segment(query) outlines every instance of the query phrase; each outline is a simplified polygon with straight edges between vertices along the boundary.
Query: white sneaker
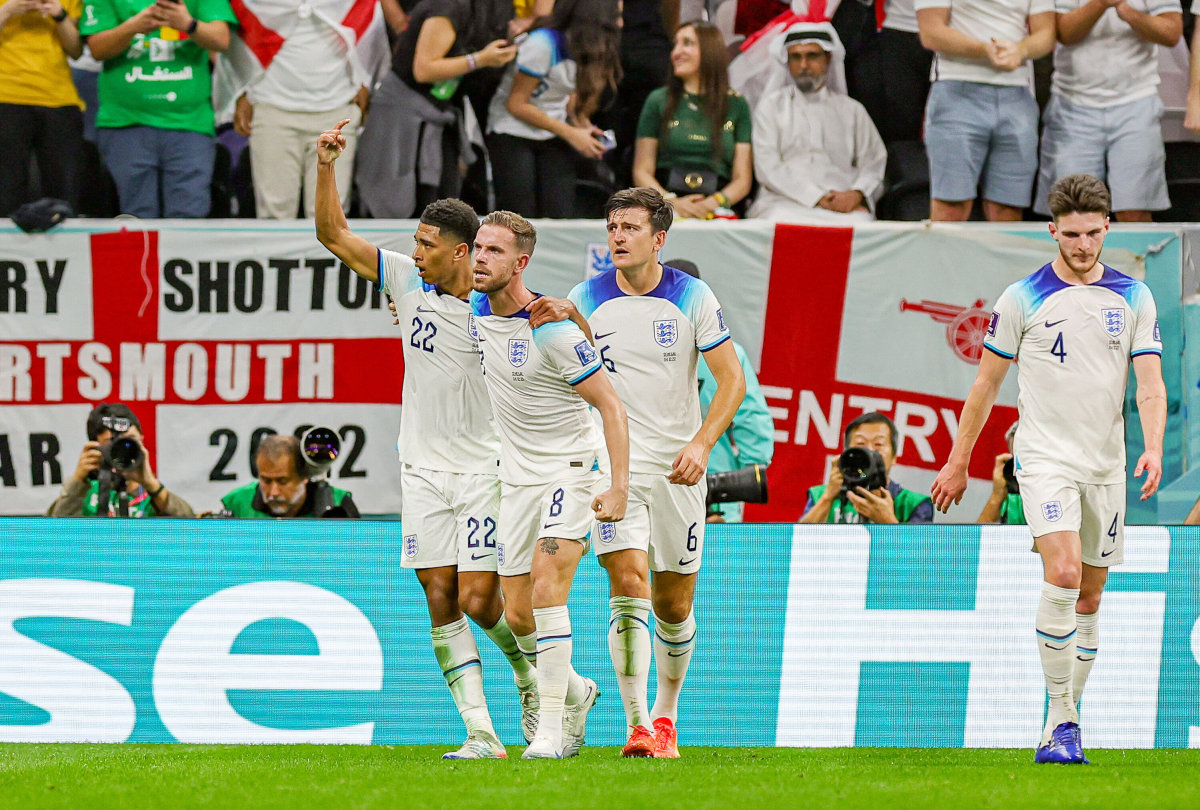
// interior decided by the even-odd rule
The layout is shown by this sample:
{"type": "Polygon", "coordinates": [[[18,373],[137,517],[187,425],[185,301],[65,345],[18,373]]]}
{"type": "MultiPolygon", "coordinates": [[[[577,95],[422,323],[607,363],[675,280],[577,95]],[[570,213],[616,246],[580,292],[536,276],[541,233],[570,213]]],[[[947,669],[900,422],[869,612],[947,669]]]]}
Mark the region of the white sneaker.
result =
{"type": "Polygon", "coordinates": [[[542,758],[551,759],[559,759],[563,758],[563,753],[556,748],[553,743],[548,737],[538,736],[531,742],[522,755],[522,759],[538,759],[542,758]]]}
{"type": "Polygon", "coordinates": [[[496,739],[489,740],[479,736],[469,736],[465,742],[458,750],[445,753],[441,759],[454,760],[507,759],[507,754],[503,745],[496,739]]]}
{"type": "Polygon", "coordinates": [[[585,731],[588,714],[600,695],[596,682],[589,678],[583,678],[588,690],[583,699],[578,703],[566,706],[563,721],[563,757],[567,758],[577,756],[585,741],[585,731]]]}
{"type": "Polygon", "coordinates": [[[537,681],[526,687],[517,686],[522,709],[521,724],[525,740],[528,744],[534,740],[538,727],[538,716],[540,704],[537,681]]]}

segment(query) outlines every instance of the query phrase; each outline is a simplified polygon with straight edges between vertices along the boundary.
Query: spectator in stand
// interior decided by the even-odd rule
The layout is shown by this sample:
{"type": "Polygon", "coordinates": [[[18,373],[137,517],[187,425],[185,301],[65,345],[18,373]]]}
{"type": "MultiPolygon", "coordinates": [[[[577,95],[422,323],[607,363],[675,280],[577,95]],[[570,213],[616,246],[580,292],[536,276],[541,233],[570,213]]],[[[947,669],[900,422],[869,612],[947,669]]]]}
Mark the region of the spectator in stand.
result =
{"type": "Polygon", "coordinates": [[[48,0],[3,0],[0,4],[0,138],[9,151],[0,166],[0,216],[7,216],[20,206],[37,198],[30,184],[31,158],[36,157],[42,195],[64,200],[78,211],[80,191],[78,179],[82,164],[83,132],[82,102],[72,82],[66,56],[77,57],[83,52],[78,28],[81,0],[48,0]]]}
{"type": "Polygon", "coordinates": [[[217,108],[220,112],[231,97],[236,99],[233,121],[236,133],[248,137],[257,218],[292,219],[298,216],[315,217],[316,139],[335,121],[347,119],[351,122],[344,128],[348,146],[338,167],[343,209],[348,207],[357,132],[367,107],[371,79],[388,55],[382,15],[352,17],[357,8],[353,0],[246,0],[237,6],[239,24],[246,37],[237,36],[217,68],[217,108]],[[283,42],[279,48],[263,45],[264,29],[283,42]]]}
{"type": "Polygon", "coordinates": [[[670,33],[678,26],[680,0],[624,0],[621,42],[621,58],[622,74],[611,116],[617,144],[616,149],[609,153],[609,159],[616,175],[618,188],[631,185],[633,155],[639,115],[650,93],[666,84],[671,71],[670,53],[672,45],[670,33]]]}
{"type": "Polygon", "coordinates": [[[923,119],[930,86],[930,76],[933,54],[922,46],[913,0],[883,0],[884,16],[881,27],[868,41],[847,70],[851,73],[850,94],[864,105],[871,117],[884,143],[921,141],[923,136],[923,119]]]}
{"type": "Polygon", "coordinates": [[[633,171],[635,185],[653,188],[670,198],[677,216],[710,219],[716,211],[736,207],[750,192],[754,175],[751,142],[751,114],[745,98],[729,89],[726,48],[720,30],[707,22],[693,21],[682,24],[676,32],[671,57],[673,72],[665,87],[650,93],[639,119],[633,171]]]}
{"type": "Polygon", "coordinates": [[[537,19],[520,47],[515,62],[509,67],[490,105],[488,149],[492,164],[497,207],[529,217],[573,217],[577,158],[600,159],[611,145],[604,142],[602,131],[590,122],[604,92],[615,90],[620,73],[620,14],[617,0],[558,0],[551,15],[537,19]]]}
{"type": "Polygon", "coordinates": [[[1111,191],[1113,212],[1119,221],[1151,222],[1151,212],[1170,208],[1165,171],[1165,151],[1161,126],[1164,107],[1159,95],[1158,46],[1173,47],[1183,35],[1182,9],[1178,0],[1055,0],[1059,46],[1055,53],[1050,100],[1044,112],[1040,165],[1034,211],[1049,216],[1047,201],[1050,188],[1057,178],[1085,172],[1105,181],[1111,191]]]}
{"type": "Polygon", "coordinates": [[[485,130],[488,105],[502,76],[501,69],[515,58],[517,50],[505,37],[514,12],[512,0],[422,0],[409,12],[408,27],[399,35],[390,72],[377,89],[372,100],[372,112],[361,135],[354,174],[364,215],[394,218],[407,218],[435,199],[460,196],[464,182],[459,164],[477,164],[473,144],[485,130]]]}
{"type": "Polygon", "coordinates": [[[208,216],[211,204],[211,185],[215,155],[214,114],[211,99],[210,52],[224,52],[230,43],[230,23],[237,23],[228,0],[150,1],[86,0],[81,30],[94,57],[105,64],[99,82],[98,143],[101,154],[117,186],[121,212],[145,218],[166,217],[196,218],[208,216]]]}
{"type": "Polygon", "coordinates": [[[1054,48],[1055,26],[1053,0],[915,0],[921,43],[934,52],[933,83],[926,108],[925,137],[930,166],[931,218],[936,221],[966,221],[970,216],[975,198],[982,195],[984,216],[990,221],[1018,221],[1030,203],[1037,166],[1038,107],[1031,90],[1031,68],[1028,61],[1048,54],[1054,48]]]}
{"type": "Polygon", "coordinates": [[[794,23],[778,39],[773,48],[784,67],[779,72],[786,84],[765,94],[756,107],[753,127],[754,163],[761,190],[750,210],[751,217],[823,224],[851,224],[875,219],[871,210],[882,189],[887,154],[883,143],[863,104],[828,87],[831,62],[842,58],[842,45],[831,23],[794,23]]]}
{"type": "MultiPolygon", "coordinates": [[[[1200,57],[1200,26],[1194,26],[1191,41],[1189,73],[1189,87],[1187,95],[1184,126],[1193,133],[1200,134],[1200,57]]],[[[1193,0],[1189,11],[1194,16],[1200,15],[1200,0],[1193,0]]]]}

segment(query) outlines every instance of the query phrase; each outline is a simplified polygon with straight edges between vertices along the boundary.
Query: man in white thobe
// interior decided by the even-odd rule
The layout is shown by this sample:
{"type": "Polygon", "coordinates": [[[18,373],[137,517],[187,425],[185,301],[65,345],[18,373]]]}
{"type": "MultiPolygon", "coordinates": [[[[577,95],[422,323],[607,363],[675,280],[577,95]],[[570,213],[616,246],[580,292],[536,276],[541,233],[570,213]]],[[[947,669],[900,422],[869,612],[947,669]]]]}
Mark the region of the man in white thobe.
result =
{"type": "Polygon", "coordinates": [[[755,173],[761,187],[758,196],[748,213],[751,217],[799,223],[847,225],[874,219],[873,206],[881,193],[887,157],[885,147],[864,106],[830,86],[831,63],[837,60],[833,73],[837,74],[844,51],[833,27],[827,23],[795,23],[777,39],[776,52],[790,74],[777,83],[777,89],[766,92],[754,111],[753,134],[755,173]]]}

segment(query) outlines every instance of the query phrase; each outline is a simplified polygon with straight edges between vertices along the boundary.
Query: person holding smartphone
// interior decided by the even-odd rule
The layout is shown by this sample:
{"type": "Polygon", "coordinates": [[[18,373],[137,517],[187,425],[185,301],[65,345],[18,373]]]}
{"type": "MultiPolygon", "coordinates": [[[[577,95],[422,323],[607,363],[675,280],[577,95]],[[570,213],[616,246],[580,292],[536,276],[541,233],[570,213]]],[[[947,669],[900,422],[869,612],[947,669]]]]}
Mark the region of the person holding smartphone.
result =
{"type": "Polygon", "coordinates": [[[141,217],[206,217],[211,205],[210,189],[215,155],[214,114],[211,99],[210,52],[223,52],[230,43],[230,24],[237,24],[228,0],[86,0],[80,29],[94,57],[104,65],[99,80],[99,105],[96,124],[99,151],[116,184],[121,212],[141,217]]]}
{"type": "Polygon", "coordinates": [[[531,217],[573,217],[577,158],[599,159],[614,144],[590,121],[606,88],[615,90],[620,77],[620,12],[617,0],[557,0],[552,14],[536,19],[529,32],[513,39],[519,45],[515,61],[508,69],[490,105],[488,147],[492,162],[497,207],[531,217]]]}

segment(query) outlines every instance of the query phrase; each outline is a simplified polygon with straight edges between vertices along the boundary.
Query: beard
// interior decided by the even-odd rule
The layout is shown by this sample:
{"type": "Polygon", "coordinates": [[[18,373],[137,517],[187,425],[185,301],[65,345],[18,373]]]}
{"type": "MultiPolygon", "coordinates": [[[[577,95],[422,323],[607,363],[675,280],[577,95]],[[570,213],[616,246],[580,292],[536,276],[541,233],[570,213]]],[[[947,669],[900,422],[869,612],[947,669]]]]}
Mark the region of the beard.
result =
{"type": "Polygon", "coordinates": [[[286,515],[288,511],[302,502],[306,495],[306,487],[301,487],[292,498],[280,497],[267,500],[266,504],[269,512],[276,517],[282,517],[286,515]]]}
{"type": "Polygon", "coordinates": [[[1079,275],[1084,275],[1093,269],[1097,265],[1099,253],[1089,254],[1083,258],[1077,256],[1073,253],[1068,253],[1060,250],[1060,255],[1071,271],[1079,275]]]}
{"type": "Polygon", "coordinates": [[[825,83],[825,76],[818,76],[808,73],[801,73],[800,75],[793,77],[797,89],[806,94],[815,92],[823,87],[825,83]]]}

